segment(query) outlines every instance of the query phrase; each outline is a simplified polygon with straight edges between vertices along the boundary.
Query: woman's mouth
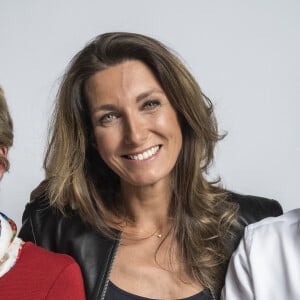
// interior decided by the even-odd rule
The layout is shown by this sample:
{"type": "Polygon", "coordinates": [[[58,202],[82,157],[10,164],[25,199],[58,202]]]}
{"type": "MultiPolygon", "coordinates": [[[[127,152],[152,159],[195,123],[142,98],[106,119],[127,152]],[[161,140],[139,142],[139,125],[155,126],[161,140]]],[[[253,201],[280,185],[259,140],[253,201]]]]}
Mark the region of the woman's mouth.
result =
{"type": "Polygon", "coordinates": [[[143,152],[130,155],[124,155],[123,157],[127,159],[139,161],[142,161],[148,159],[152,157],[158,152],[161,147],[161,145],[157,145],[143,152]]]}

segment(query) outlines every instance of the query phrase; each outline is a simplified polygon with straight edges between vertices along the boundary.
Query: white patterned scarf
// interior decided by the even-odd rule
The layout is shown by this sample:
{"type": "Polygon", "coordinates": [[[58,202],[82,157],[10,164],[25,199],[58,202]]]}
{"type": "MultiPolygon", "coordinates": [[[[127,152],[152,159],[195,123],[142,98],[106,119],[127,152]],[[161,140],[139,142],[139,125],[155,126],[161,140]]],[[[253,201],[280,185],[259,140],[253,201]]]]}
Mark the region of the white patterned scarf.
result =
{"type": "Polygon", "coordinates": [[[15,264],[20,255],[21,249],[24,243],[21,239],[16,236],[17,229],[15,223],[4,214],[0,212],[0,277],[7,273],[15,264]]]}

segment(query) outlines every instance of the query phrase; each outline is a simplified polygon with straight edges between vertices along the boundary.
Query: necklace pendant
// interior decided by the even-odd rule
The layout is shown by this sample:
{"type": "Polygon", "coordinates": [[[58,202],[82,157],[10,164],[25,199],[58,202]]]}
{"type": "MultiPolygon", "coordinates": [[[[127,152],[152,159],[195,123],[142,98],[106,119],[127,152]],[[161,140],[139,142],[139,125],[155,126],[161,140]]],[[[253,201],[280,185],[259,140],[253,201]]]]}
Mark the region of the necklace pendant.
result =
{"type": "Polygon", "coordinates": [[[162,234],[157,234],[157,238],[161,238],[162,236],[162,234]]]}

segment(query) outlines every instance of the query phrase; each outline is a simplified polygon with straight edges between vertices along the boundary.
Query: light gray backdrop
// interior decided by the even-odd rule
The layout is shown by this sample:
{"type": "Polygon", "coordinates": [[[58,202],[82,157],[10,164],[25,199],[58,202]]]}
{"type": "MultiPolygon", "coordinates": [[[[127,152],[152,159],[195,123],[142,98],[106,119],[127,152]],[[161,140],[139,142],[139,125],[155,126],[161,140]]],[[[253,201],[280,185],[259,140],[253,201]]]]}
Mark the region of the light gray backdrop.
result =
{"type": "Polygon", "coordinates": [[[162,41],[179,53],[206,93],[214,101],[220,128],[228,132],[228,136],[217,148],[212,174],[221,176],[227,189],[278,199],[286,210],[299,207],[300,134],[300,103],[300,2],[296,0],[213,1],[139,0],[80,1],[71,0],[27,1],[0,0],[0,83],[5,89],[15,126],[15,136],[14,147],[10,150],[11,169],[0,184],[0,209],[16,220],[20,226],[22,212],[32,190],[43,177],[42,163],[45,147],[48,122],[60,77],[72,56],[77,52],[94,36],[107,31],[132,31],[152,36],[162,41]]]}

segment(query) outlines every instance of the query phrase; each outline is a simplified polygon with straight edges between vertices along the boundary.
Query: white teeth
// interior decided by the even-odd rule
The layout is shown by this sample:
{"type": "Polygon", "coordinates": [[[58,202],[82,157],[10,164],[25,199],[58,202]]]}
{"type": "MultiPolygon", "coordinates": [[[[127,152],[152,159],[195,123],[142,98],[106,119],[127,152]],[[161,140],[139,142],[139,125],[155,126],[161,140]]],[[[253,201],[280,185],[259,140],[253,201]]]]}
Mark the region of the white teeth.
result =
{"type": "Polygon", "coordinates": [[[146,159],[149,157],[148,151],[147,151],[143,154],[143,158],[146,159]]]}
{"type": "Polygon", "coordinates": [[[149,158],[155,154],[156,154],[159,149],[159,146],[156,146],[142,153],[140,153],[136,155],[128,155],[129,158],[133,160],[137,160],[141,161],[145,159],[149,158]]]}

